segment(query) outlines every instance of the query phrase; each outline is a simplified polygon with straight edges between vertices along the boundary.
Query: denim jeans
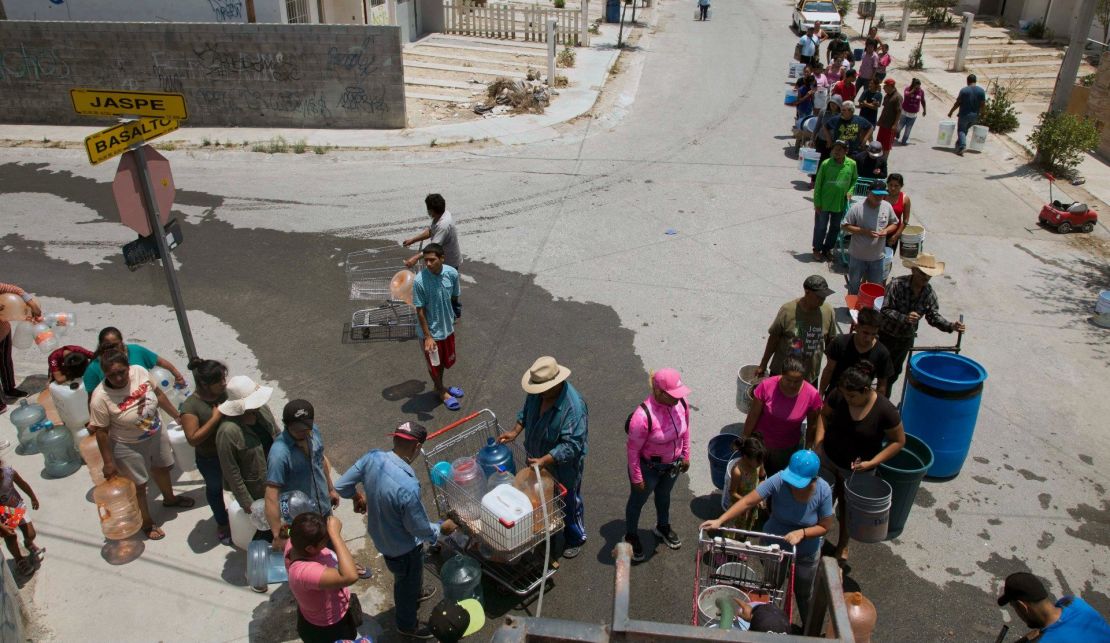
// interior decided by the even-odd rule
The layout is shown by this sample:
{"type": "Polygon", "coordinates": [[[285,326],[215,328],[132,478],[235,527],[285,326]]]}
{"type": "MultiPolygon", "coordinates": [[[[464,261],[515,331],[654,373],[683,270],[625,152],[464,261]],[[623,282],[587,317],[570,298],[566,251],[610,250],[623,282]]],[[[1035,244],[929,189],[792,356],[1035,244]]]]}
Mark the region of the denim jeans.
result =
{"type": "Polygon", "coordinates": [[[957,130],[957,149],[962,150],[966,148],[966,139],[968,130],[977,123],[978,117],[978,113],[973,113],[958,117],[957,130]]]}
{"type": "Polygon", "coordinates": [[[672,476],[670,471],[676,467],[641,461],[641,468],[645,487],[642,492],[632,488],[626,504],[626,511],[625,518],[627,534],[636,534],[642,509],[648,498],[654,493],[654,503],[657,515],[657,526],[669,526],[670,495],[677,480],[677,476],[672,476]]]}
{"type": "Polygon", "coordinates": [[[835,246],[837,237],[840,231],[841,221],[843,217],[843,211],[816,211],[812,243],[814,252],[830,252],[835,246]]]}
{"type": "Polygon", "coordinates": [[[709,5],[699,5],[700,17],[701,20],[706,20],[708,15],[709,5]]]}
{"type": "Polygon", "coordinates": [[[881,258],[876,260],[870,261],[858,259],[854,256],[850,256],[849,263],[849,273],[848,294],[858,294],[862,279],[872,283],[882,283],[883,264],[884,260],[881,258]]]}
{"type": "Polygon", "coordinates": [[[899,121],[896,137],[900,139],[903,144],[907,144],[913,127],[916,121],[917,115],[903,113],[899,121]]]}
{"type": "Polygon", "coordinates": [[[423,586],[422,580],[423,574],[423,545],[419,545],[409,552],[396,558],[384,557],[385,563],[390,572],[394,575],[394,588],[393,593],[397,628],[402,631],[410,632],[416,629],[418,625],[417,615],[421,590],[423,586]]]}
{"type": "Polygon", "coordinates": [[[820,558],[816,557],[803,557],[795,561],[794,596],[803,624],[807,618],[816,575],[820,558]]]}
{"type": "Polygon", "coordinates": [[[222,473],[218,456],[203,456],[197,453],[196,458],[197,468],[203,478],[205,485],[205,494],[207,502],[212,511],[216,522],[218,526],[225,527],[230,523],[222,489],[222,473]]]}

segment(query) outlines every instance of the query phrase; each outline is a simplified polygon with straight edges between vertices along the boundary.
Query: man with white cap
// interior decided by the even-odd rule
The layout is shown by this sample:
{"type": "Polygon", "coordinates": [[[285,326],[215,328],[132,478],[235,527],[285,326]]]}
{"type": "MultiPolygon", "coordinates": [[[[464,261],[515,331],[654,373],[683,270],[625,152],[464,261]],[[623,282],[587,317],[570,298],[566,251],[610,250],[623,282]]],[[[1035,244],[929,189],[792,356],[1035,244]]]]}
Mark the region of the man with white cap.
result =
{"type": "Polygon", "coordinates": [[[273,393],[273,388],[260,386],[244,375],[237,375],[228,380],[225,391],[227,399],[217,407],[222,417],[216,433],[216,448],[225,485],[245,513],[250,513],[252,504],[265,496],[267,472],[267,458],[271,447],[278,433],[278,426],[267,404],[273,393]]]}
{"type": "Polygon", "coordinates": [[[389,451],[374,449],[364,455],[336,481],[335,489],[342,498],[354,498],[356,510],[367,514],[367,531],[394,577],[394,602],[398,631],[409,638],[428,639],[433,637],[427,626],[418,622],[417,611],[418,604],[436,595],[436,587],[422,585],[424,543],[435,543],[441,534],[447,535],[454,531],[455,525],[450,519],[437,524],[430,521],[422,504],[420,484],[411,465],[427,438],[426,428],[414,422],[402,422],[391,434],[393,448],[389,451]],[[363,491],[356,489],[360,483],[363,491]]]}
{"type": "Polygon", "coordinates": [[[894,368],[893,374],[888,378],[887,387],[888,394],[893,390],[893,386],[900,374],[907,356],[912,348],[920,319],[924,317],[930,325],[944,332],[963,332],[967,329],[962,322],[949,322],[940,314],[938,300],[929,282],[931,278],[943,274],[946,265],[930,253],[920,253],[917,258],[903,260],[903,265],[912,269],[911,274],[894,278],[887,289],[882,308],[882,323],[878,340],[889,350],[894,368]]]}
{"type": "Polygon", "coordinates": [[[555,477],[567,490],[565,501],[564,557],[571,558],[577,556],[586,540],[581,486],[588,440],[588,407],[578,391],[567,380],[571,370],[557,363],[554,357],[545,356],[538,358],[522,377],[522,387],[527,395],[514,428],[497,439],[501,443],[513,441],[524,431],[529,467],[534,463],[554,470],[555,477]]]}
{"type": "Polygon", "coordinates": [[[652,392],[629,417],[627,424],[627,446],[628,468],[631,490],[626,506],[625,522],[626,532],[625,540],[633,547],[632,561],[637,562],[644,560],[643,547],[638,536],[638,525],[641,511],[648,498],[653,494],[657,517],[654,534],[671,549],[678,549],[683,542],[671,527],[669,518],[670,496],[679,474],[688,470],[690,462],[690,415],[687,400],[690,390],[682,381],[678,370],[665,368],[652,374],[652,392]]]}

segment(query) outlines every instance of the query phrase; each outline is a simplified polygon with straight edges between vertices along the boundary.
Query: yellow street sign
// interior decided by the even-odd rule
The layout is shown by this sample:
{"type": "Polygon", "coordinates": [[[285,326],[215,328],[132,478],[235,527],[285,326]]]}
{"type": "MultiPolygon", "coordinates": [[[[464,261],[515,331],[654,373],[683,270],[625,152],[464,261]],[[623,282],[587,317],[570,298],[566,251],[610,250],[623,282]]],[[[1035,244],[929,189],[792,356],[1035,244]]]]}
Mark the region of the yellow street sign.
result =
{"type": "Polygon", "coordinates": [[[170,118],[184,121],[188,116],[184,95],[176,93],[139,92],[83,89],[70,89],[71,101],[76,112],[83,115],[153,117],[170,118]]]}
{"type": "Polygon", "coordinates": [[[127,151],[131,146],[149,141],[176,130],[179,122],[172,118],[142,118],[137,120],[119,124],[100,131],[85,138],[85,145],[90,162],[94,165],[127,151]]]}

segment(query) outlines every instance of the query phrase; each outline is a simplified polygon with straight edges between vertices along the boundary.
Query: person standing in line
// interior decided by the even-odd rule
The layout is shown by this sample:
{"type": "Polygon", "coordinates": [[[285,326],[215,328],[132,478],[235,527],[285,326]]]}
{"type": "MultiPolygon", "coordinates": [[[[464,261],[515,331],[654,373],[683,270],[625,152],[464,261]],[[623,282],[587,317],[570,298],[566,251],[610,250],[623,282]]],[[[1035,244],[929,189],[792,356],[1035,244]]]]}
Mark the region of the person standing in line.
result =
{"type": "MultiPolygon", "coordinates": [[[[121,331],[114,327],[104,327],[98,335],[98,347],[95,353],[97,358],[106,353],[115,350],[122,351],[128,358],[130,365],[137,365],[149,370],[156,366],[166,369],[174,376],[176,386],[184,387],[187,383],[184,377],[172,363],[142,345],[133,343],[125,343],[121,331]]],[[[83,377],[83,382],[89,396],[104,379],[104,374],[99,359],[92,359],[83,377]]]]}
{"type": "Polygon", "coordinates": [[[579,393],[567,380],[571,373],[570,369],[557,363],[554,357],[545,356],[537,359],[522,377],[522,385],[526,398],[513,429],[497,438],[499,443],[514,441],[523,431],[528,466],[538,463],[542,467],[554,470],[556,480],[566,488],[564,531],[565,546],[562,557],[573,558],[579,555],[587,537],[584,521],[584,506],[581,491],[585,459],[588,449],[588,406],[579,393]]]}
{"type": "Polygon", "coordinates": [[[847,157],[848,144],[842,140],[836,140],[831,146],[831,156],[820,164],[814,180],[814,225],[812,235],[812,252],[815,261],[822,261],[830,258],[829,254],[835,246],[840,227],[840,223],[858,178],[856,162],[847,157]]]}
{"type": "Polygon", "coordinates": [[[64,345],[51,352],[48,357],[48,373],[51,379],[54,383],[63,384],[72,380],[66,373],[66,359],[69,355],[74,354],[84,358],[85,369],[87,369],[88,362],[94,358],[94,352],[77,345],[64,345]]]}
{"type": "Polygon", "coordinates": [[[996,602],[1001,607],[1009,605],[1022,621],[1034,630],[1019,640],[1041,643],[1110,643],[1110,623],[1079,596],[1066,595],[1054,602],[1041,581],[1035,576],[1026,572],[1018,572],[1009,575],[1005,580],[1003,592],[996,602]]]}
{"type": "Polygon", "coordinates": [[[628,422],[627,455],[631,491],[625,509],[625,541],[632,545],[634,562],[644,561],[644,550],[638,534],[639,519],[643,507],[649,497],[653,495],[657,518],[654,534],[671,549],[680,549],[682,541],[670,525],[670,495],[679,475],[690,468],[690,414],[687,399],[691,389],[684,385],[677,369],[665,368],[652,374],[652,392],[631,415],[628,422]]]}
{"type": "Polygon", "coordinates": [[[456,528],[450,519],[438,524],[430,521],[421,502],[421,486],[411,465],[427,438],[426,428],[414,422],[404,422],[388,435],[392,438],[392,451],[374,449],[365,454],[336,481],[336,491],[341,497],[353,499],[356,512],[367,514],[367,532],[394,577],[393,597],[398,631],[407,638],[430,639],[433,633],[418,620],[418,605],[434,596],[437,591],[434,585],[423,585],[424,544],[435,544],[440,535],[450,535],[456,528]]]}
{"type": "MultiPolygon", "coordinates": [[[[0,396],[0,414],[4,413],[7,409],[5,397],[12,401],[28,396],[26,392],[17,388],[12,355],[12,328],[10,322],[0,320],[0,387],[2,387],[2,396],[0,396]]],[[[0,294],[15,294],[22,298],[31,312],[33,321],[42,321],[42,310],[34,296],[14,284],[0,283],[0,294]]]]}
{"type": "Polygon", "coordinates": [[[897,245],[905,228],[909,221],[911,210],[911,201],[909,196],[903,191],[904,179],[900,173],[891,173],[886,179],[888,195],[887,200],[891,205],[898,220],[898,227],[896,231],[887,237],[887,246],[897,250],[897,245]]]}
{"type": "Polygon", "coordinates": [[[879,61],[879,57],[877,51],[878,44],[869,40],[865,43],[865,48],[860,63],[858,71],[860,91],[861,95],[864,89],[869,87],[872,80],[877,72],[879,61]]]}
{"type": "Polygon", "coordinates": [[[887,170],[888,166],[882,146],[878,141],[871,141],[867,146],[864,152],[857,155],[854,159],[856,161],[859,178],[868,179],[885,179],[887,175],[887,170]]]}
{"type": "Polygon", "coordinates": [[[461,407],[459,400],[465,393],[460,387],[443,385],[444,372],[456,363],[456,350],[454,328],[461,311],[459,302],[460,286],[458,271],[445,263],[444,248],[433,242],[423,249],[425,267],[416,278],[413,285],[413,305],[416,309],[419,322],[417,330],[426,364],[438,399],[451,411],[458,411],[461,407]]]}
{"type": "Polygon", "coordinates": [[[805,368],[804,378],[811,383],[815,383],[820,373],[822,356],[830,341],[835,337],[837,331],[834,309],[824,300],[833,293],[824,277],[812,274],[803,282],[804,296],[782,304],[769,329],[765,350],[755,375],[762,375],[769,371],[771,375],[782,375],[786,358],[793,355],[800,358],[805,368]]]}
{"type": "Polygon", "coordinates": [[[223,478],[217,443],[217,430],[223,418],[218,406],[227,401],[227,367],[216,360],[198,360],[188,365],[194,376],[195,390],[181,405],[181,425],[188,443],[194,447],[196,464],[205,484],[205,496],[217,526],[217,539],[224,545],[231,545],[229,518],[223,492],[223,478]]]}
{"type": "Polygon", "coordinates": [[[984,89],[976,84],[977,80],[976,74],[968,74],[967,79],[967,85],[960,90],[954,104],[948,113],[949,119],[958,109],[957,138],[956,153],[962,156],[966,147],[966,139],[968,130],[977,123],[980,111],[986,100],[986,94],[984,89]]]}
{"type": "MultiPolygon", "coordinates": [[[[830,94],[825,107],[818,111],[812,134],[813,147],[820,155],[818,169],[831,155],[831,147],[824,133],[830,121],[839,116],[842,102],[842,98],[835,94],[830,94]]],[[[810,175],[810,187],[814,188],[816,184],[816,172],[810,175]]]]}
{"type": "Polygon", "coordinates": [[[919,114],[923,117],[927,115],[926,100],[925,93],[921,86],[921,81],[917,78],[913,78],[910,84],[903,92],[902,112],[896,135],[902,145],[908,145],[910,134],[919,114]]]}
{"type": "Polygon", "coordinates": [[[708,20],[708,14],[710,7],[710,0],[698,0],[699,17],[698,20],[703,21],[708,20]]]}
{"type": "Polygon", "coordinates": [[[881,102],[882,109],[877,122],[878,131],[876,139],[882,146],[884,159],[888,157],[892,148],[894,139],[894,128],[900,119],[902,110],[902,97],[896,89],[896,81],[892,78],[884,80],[882,85],[884,94],[881,102]]]}
{"type": "Polygon", "coordinates": [[[854,100],[856,92],[856,80],[857,74],[855,70],[842,67],[843,71],[843,77],[834,84],[831,90],[831,94],[839,96],[843,102],[850,102],[854,100]]]}
{"type": "Polygon", "coordinates": [[[846,54],[851,55],[851,46],[847,34],[842,31],[831,40],[826,51],[827,60],[827,64],[831,65],[838,55],[846,54]]]}
{"type": "Polygon", "coordinates": [[[849,100],[845,100],[841,105],[841,112],[839,117],[831,120],[824,133],[829,144],[837,140],[844,141],[847,145],[847,150],[850,156],[854,156],[863,150],[870,137],[873,130],[873,124],[856,114],[856,104],[849,100]]]}
{"type": "Polygon", "coordinates": [[[807,28],[805,32],[800,38],[798,42],[799,62],[810,65],[819,59],[818,52],[819,40],[815,33],[815,28],[812,26],[807,28]]]}
{"type": "Polygon", "coordinates": [[[304,512],[294,518],[284,553],[284,563],[287,571],[289,588],[297,603],[297,633],[304,643],[332,643],[339,640],[352,640],[358,637],[357,627],[362,621],[361,606],[357,596],[348,588],[359,580],[354,559],[341,534],[342,524],[334,514],[326,518],[315,512],[304,512]]]}
{"type": "Polygon", "coordinates": [[[877,79],[874,77],[867,81],[865,86],[860,92],[855,102],[857,106],[859,116],[866,120],[872,127],[875,126],[878,120],[878,111],[882,102],[882,90],[881,85],[877,79]]]}
{"type": "MultiPolygon", "coordinates": [[[[403,245],[408,247],[425,240],[442,246],[444,253],[444,263],[457,271],[461,270],[462,260],[456,225],[452,213],[447,210],[444,197],[439,194],[434,193],[426,196],[425,201],[427,213],[432,220],[428,228],[411,238],[404,240],[403,245]]],[[[422,253],[417,253],[407,259],[404,264],[410,268],[416,266],[422,258],[422,253]]]]}
{"type": "Polygon", "coordinates": [[[747,415],[741,437],[745,439],[758,434],[767,450],[764,465],[767,474],[772,475],[786,467],[792,455],[806,444],[811,443],[814,432],[821,419],[822,398],[817,388],[803,378],[807,367],[800,357],[792,355],[783,360],[781,374],[764,379],[753,388],[751,407],[747,415]],[[803,422],[807,423],[807,435],[803,433],[803,422]]]}
{"type": "Polygon", "coordinates": [[[822,373],[818,389],[827,397],[835,388],[841,376],[846,370],[855,366],[864,360],[873,365],[877,392],[884,396],[888,395],[888,379],[894,370],[889,351],[877,340],[881,322],[881,313],[873,308],[863,308],[858,311],[858,319],[852,332],[837,336],[830,344],[826,352],[826,365],[822,373]]]}
{"type": "Polygon", "coordinates": [[[890,352],[894,370],[888,382],[888,392],[892,392],[908,355],[913,346],[919,321],[923,318],[932,326],[944,332],[965,332],[966,326],[961,322],[949,322],[940,314],[938,300],[929,282],[931,278],[943,274],[946,263],[937,260],[933,254],[921,253],[915,259],[903,259],[903,265],[912,269],[911,274],[894,278],[887,289],[881,311],[882,321],[879,340],[890,352]]]}
{"type": "Polygon", "coordinates": [[[872,283],[884,283],[883,266],[885,259],[886,237],[897,229],[897,219],[890,204],[884,199],[887,195],[885,182],[877,181],[870,185],[869,192],[865,200],[849,207],[842,224],[842,229],[851,235],[848,249],[849,265],[848,293],[852,295],[858,294],[862,280],[872,283]]]}
{"type": "Polygon", "coordinates": [[[889,52],[889,45],[885,43],[881,43],[878,48],[878,62],[876,69],[875,77],[880,81],[885,81],[887,75],[887,71],[893,60],[889,52]]]}

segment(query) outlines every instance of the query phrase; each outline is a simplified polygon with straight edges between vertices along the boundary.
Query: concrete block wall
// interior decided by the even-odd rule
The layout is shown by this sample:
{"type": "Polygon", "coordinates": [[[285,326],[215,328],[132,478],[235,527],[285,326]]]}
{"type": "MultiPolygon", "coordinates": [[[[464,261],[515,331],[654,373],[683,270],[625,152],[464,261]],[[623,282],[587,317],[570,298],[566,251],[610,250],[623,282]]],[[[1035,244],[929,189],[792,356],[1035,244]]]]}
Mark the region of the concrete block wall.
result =
{"type": "MultiPolygon", "coordinates": [[[[7,19],[16,20],[74,21],[177,22],[215,22],[246,23],[248,13],[245,0],[113,0],[5,0],[0,0],[0,4],[7,7],[7,19]]],[[[286,0],[254,0],[255,21],[264,23],[283,22],[281,3],[286,0]]]]}
{"type": "Polygon", "coordinates": [[[1110,162],[1110,51],[1102,54],[1094,84],[1091,86],[1087,104],[1087,116],[1093,119],[1100,124],[1100,141],[1097,152],[1105,160],[1110,162]]]}
{"type": "Polygon", "coordinates": [[[185,94],[190,117],[181,126],[344,128],[404,128],[405,106],[400,28],[386,26],[187,23],[140,23],[0,21],[0,120],[11,123],[90,124],[113,122],[74,114],[68,91],[76,87],[138,91],[167,91],[185,94]]]}

